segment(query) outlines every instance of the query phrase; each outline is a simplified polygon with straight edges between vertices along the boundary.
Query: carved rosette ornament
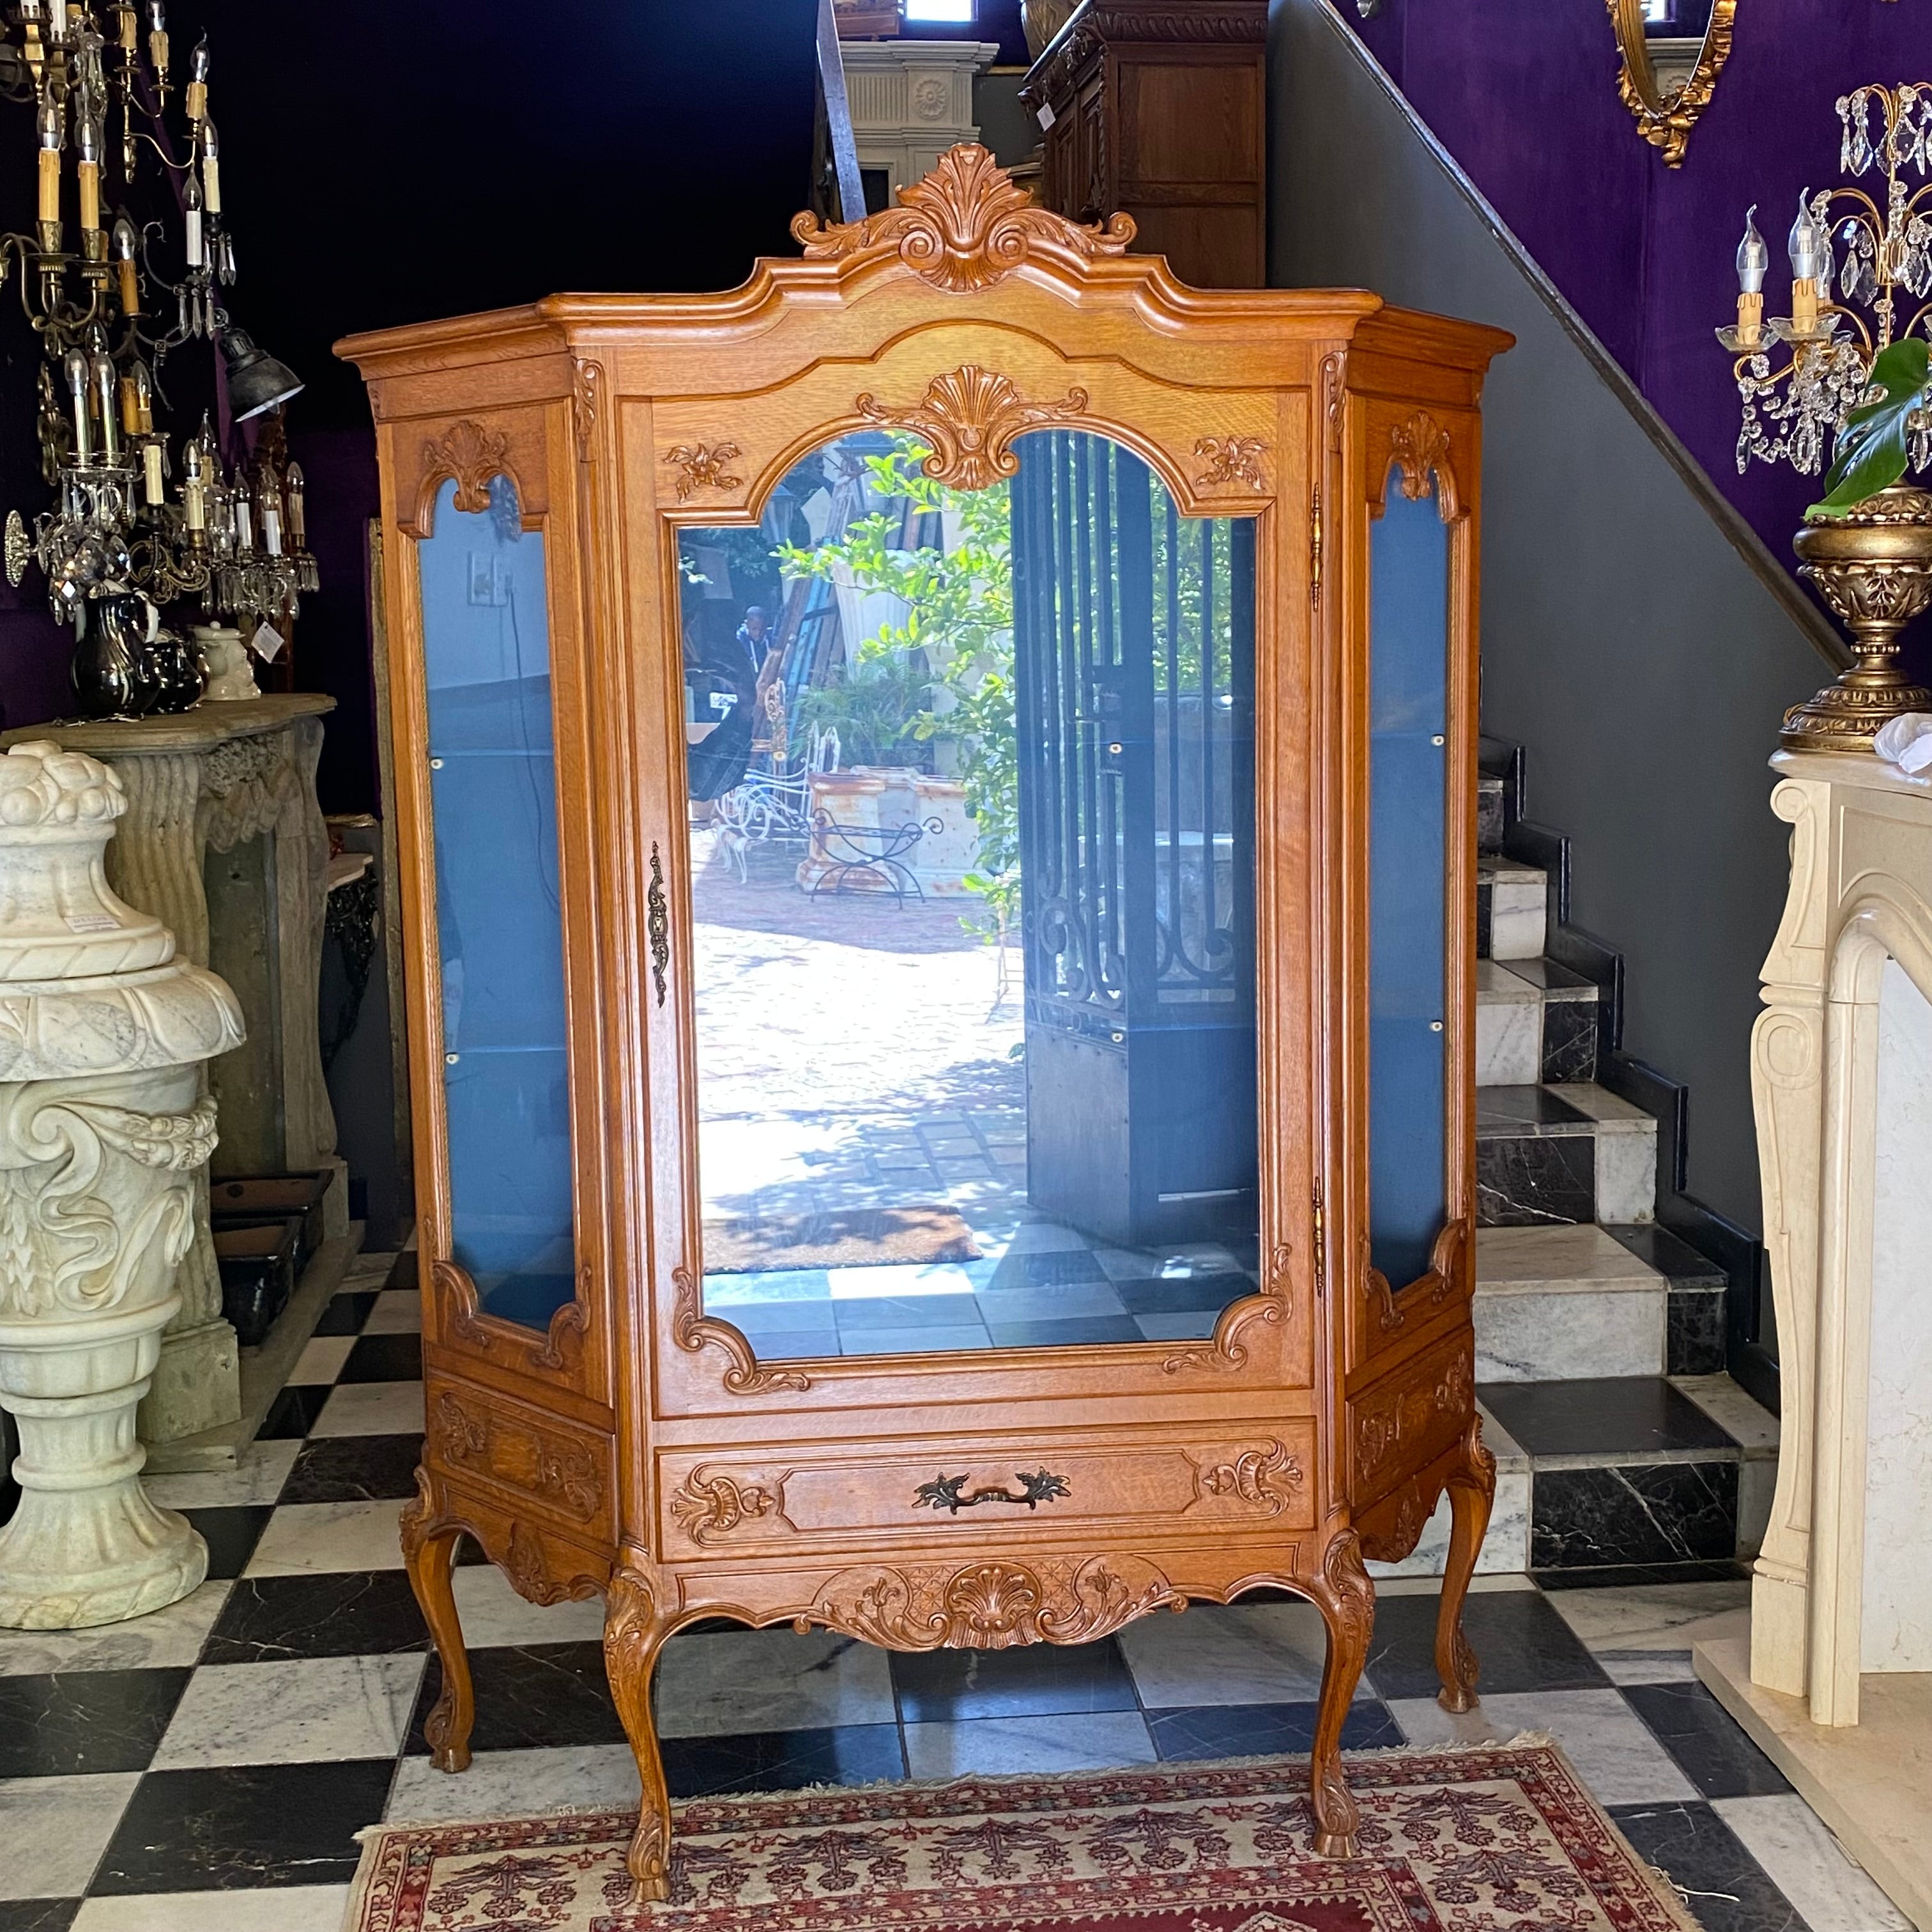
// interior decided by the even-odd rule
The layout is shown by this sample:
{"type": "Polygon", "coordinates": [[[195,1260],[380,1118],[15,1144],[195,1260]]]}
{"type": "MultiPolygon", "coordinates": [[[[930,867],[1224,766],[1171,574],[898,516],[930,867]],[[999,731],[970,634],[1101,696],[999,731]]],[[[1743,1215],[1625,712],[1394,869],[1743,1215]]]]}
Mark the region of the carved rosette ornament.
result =
{"type": "Polygon", "coordinates": [[[214,1108],[200,1094],[200,1062],[242,1042],[241,1012],[224,982],[176,956],[174,938],[154,918],[126,906],[106,887],[103,854],[127,800],[118,776],[92,758],[38,742],[14,746],[0,760],[0,1402],[19,1421],[22,1502],[0,1535],[0,1625],[77,1628],[142,1615],[186,1595],[206,1574],[206,1547],[182,1517],[152,1505],[141,1489],[134,1414],[159,1358],[161,1333],[181,1304],[175,1274],[194,1237],[196,1179],[215,1145],[214,1108]]]}
{"type": "Polygon", "coordinates": [[[922,279],[950,292],[976,291],[998,283],[1035,255],[1060,254],[1086,259],[1123,255],[1136,231],[1131,217],[1117,213],[1104,223],[1084,226],[1036,206],[982,146],[964,142],[946,152],[926,178],[898,190],[900,206],[853,222],[826,225],[808,211],[795,218],[791,230],[808,260],[847,260],[892,253],[922,279]]]}
{"type": "Polygon", "coordinates": [[[969,364],[932,381],[920,402],[900,409],[883,404],[868,392],[857,397],[854,408],[867,421],[916,436],[930,450],[920,466],[923,474],[951,488],[974,492],[1017,473],[1020,462],[1011,445],[1021,434],[1046,424],[1066,421],[1085,412],[1090,399],[1085,389],[1074,387],[1058,403],[1028,403],[1007,376],[969,364]]]}

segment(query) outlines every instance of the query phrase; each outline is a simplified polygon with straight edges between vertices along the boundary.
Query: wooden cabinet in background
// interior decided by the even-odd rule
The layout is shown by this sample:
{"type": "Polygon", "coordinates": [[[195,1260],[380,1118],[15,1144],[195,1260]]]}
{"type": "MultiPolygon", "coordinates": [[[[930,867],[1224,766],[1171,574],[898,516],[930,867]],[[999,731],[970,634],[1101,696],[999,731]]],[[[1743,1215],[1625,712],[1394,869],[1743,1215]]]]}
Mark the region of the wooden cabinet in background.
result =
{"type": "Polygon", "coordinates": [[[1366,1559],[1407,1556],[1448,1490],[1453,1516],[1436,1650],[1448,1706],[1468,1708],[1476,1674],[1459,1622],[1494,1487],[1473,1400],[1476,610],[1481,383],[1499,332],[1390,308],[1362,291],[1196,292],[1125,247],[1128,224],[1082,227],[1040,208],[975,146],[956,148],[892,210],[830,229],[802,218],[803,260],[762,261],[740,290],[694,296],[578,296],[351,339],[378,425],[408,973],[428,1436],[404,1550],[443,1672],[426,1735],[441,1768],[464,1767],[473,1709],[451,1570],[466,1534],[528,1598],[604,1597],[607,1666],[644,1792],[629,1864],[644,1897],[667,1897],[670,1821],[650,1682],[665,1640],[704,1618],[823,1630],[911,1652],[1097,1640],[1155,1610],[1284,1586],[1317,1607],[1330,1642],[1313,1748],[1314,1851],[1356,1848],[1339,1745],[1374,1614],[1366,1559]],[[760,767],[747,710],[807,724],[842,676],[821,644],[842,610],[849,670],[879,620],[812,548],[845,530],[968,585],[950,638],[974,662],[964,755],[1005,745],[1016,789],[976,766],[980,802],[1010,798],[1022,986],[994,1033],[988,949],[908,888],[926,812],[880,818],[920,773],[811,770],[814,842],[842,841],[838,892],[811,896],[808,868],[775,849],[794,767],[760,767]],[[694,664],[736,694],[716,730],[688,742],[694,664]],[[971,1240],[894,1252],[934,1224],[971,1240]]]}
{"type": "Polygon", "coordinates": [[[1085,221],[1126,212],[1138,225],[1135,252],[1165,255],[1177,276],[1196,286],[1259,287],[1266,281],[1265,77],[1267,0],[1085,0],[1027,75],[1021,98],[1044,131],[1040,202],[1070,218],[1085,221]]]}

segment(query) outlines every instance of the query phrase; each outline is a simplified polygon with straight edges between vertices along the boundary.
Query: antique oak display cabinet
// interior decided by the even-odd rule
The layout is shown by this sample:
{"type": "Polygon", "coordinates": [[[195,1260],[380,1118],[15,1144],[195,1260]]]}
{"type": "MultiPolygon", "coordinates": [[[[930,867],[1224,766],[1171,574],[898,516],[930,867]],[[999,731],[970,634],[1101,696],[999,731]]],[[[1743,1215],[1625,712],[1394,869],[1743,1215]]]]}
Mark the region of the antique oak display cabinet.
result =
{"type": "Polygon", "coordinates": [[[740,290],[698,297],[585,296],[351,339],[379,428],[424,1292],[427,1446],[404,1545],[442,1670],[429,1739],[443,1769],[466,1763],[472,1699],[451,1580],[464,1534],[536,1601],[602,1594],[608,1671],[645,1793],[630,1864],[644,1898],[664,1898],[674,1871],[649,1683],[664,1640],[700,1618],[830,1630],[903,1650],[1073,1642],[1268,1585],[1311,1600],[1329,1635],[1312,1776],[1318,1851],[1350,1853],[1357,1822],[1338,1748],[1374,1615],[1365,1559],[1408,1554],[1447,1491],[1452,1520],[1436,1654],[1448,1705],[1468,1707],[1477,1672],[1459,1624],[1494,1484],[1473,1406],[1474,784],[1480,389],[1498,332],[1391,308],[1364,292],[1197,291],[1126,248],[1130,222],[1082,227],[1032,206],[981,149],[963,147],[889,211],[844,226],[799,221],[802,260],[763,262],[740,290]]]}

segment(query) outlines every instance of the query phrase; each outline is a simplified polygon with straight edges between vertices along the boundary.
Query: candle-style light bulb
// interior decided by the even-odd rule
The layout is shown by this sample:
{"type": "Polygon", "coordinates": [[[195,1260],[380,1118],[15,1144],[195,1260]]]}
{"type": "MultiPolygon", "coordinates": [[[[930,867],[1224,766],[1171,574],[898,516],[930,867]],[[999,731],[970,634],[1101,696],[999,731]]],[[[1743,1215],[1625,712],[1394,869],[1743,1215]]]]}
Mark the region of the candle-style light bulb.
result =
{"type": "Polygon", "coordinates": [[[203,216],[204,201],[202,190],[196,173],[191,170],[185,175],[183,188],[183,211],[184,228],[184,259],[190,269],[200,269],[204,264],[203,216]]]}
{"type": "Polygon", "coordinates": [[[1769,262],[1768,248],[1754,223],[1756,203],[1747,212],[1745,230],[1736,252],[1736,263],[1739,287],[1737,302],[1735,347],[1748,350],[1756,349],[1762,341],[1763,286],[1769,262]]]}
{"type": "Polygon", "coordinates": [[[58,224],[60,218],[60,156],[64,142],[64,119],[60,106],[50,94],[44,99],[37,118],[38,147],[38,220],[44,224],[58,224]]]}
{"type": "Polygon", "coordinates": [[[188,68],[188,78],[184,95],[184,111],[190,124],[198,123],[206,118],[210,60],[205,33],[190,53],[188,68]]]}
{"type": "Polygon", "coordinates": [[[169,38],[166,29],[164,0],[148,0],[149,58],[158,79],[164,88],[167,82],[170,51],[169,38]]]}
{"type": "Polygon", "coordinates": [[[101,124],[92,98],[83,92],[77,97],[76,152],[81,226],[89,235],[100,230],[100,166],[104,140],[101,124]]]}
{"type": "Polygon", "coordinates": [[[283,554],[282,530],[283,516],[281,496],[272,475],[266,472],[260,480],[259,513],[264,548],[269,556],[279,558],[283,554]]]}
{"type": "Polygon", "coordinates": [[[254,535],[251,499],[245,477],[237,474],[232,492],[232,518],[234,533],[238,550],[246,551],[252,548],[254,535]]]}
{"type": "Polygon", "coordinates": [[[185,527],[192,536],[199,536],[204,532],[206,524],[206,485],[201,446],[198,440],[190,440],[184,446],[182,496],[185,527]]]}
{"type": "Polygon", "coordinates": [[[119,454],[119,427],[116,416],[116,380],[113,363],[104,349],[97,349],[89,358],[88,367],[94,407],[100,423],[103,462],[111,466],[118,462],[119,454]]]}
{"type": "Polygon", "coordinates": [[[48,0],[48,20],[50,39],[57,44],[64,42],[68,37],[69,11],[68,0],[48,0]]]}
{"type": "Polygon", "coordinates": [[[199,141],[201,158],[201,170],[206,210],[209,215],[218,215],[222,212],[219,166],[219,143],[216,128],[212,121],[203,118],[200,123],[199,141]]]}
{"type": "Polygon", "coordinates": [[[62,362],[74,416],[76,462],[84,467],[92,460],[92,440],[88,393],[89,364],[88,355],[77,346],[68,350],[62,362]]]}
{"type": "Polygon", "coordinates": [[[124,211],[117,213],[111,228],[110,248],[116,268],[120,303],[124,316],[131,319],[142,314],[136,265],[137,236],[130,219],[124,211]]]}
{"type": "Polygon", "coordinates": [[[1787,249],[1793,278],[1792,320],[1795,334],[1806,337],[1816,332],[1821,298],[1829,283],[1832,260],[1828,236],[1812,214],[1808,188],[1800,199],[1798,215],[1788,236],[1787,249]]]}
{"type": "Polygon", "coordinates": [[[306,550],[305,480],[299,464],[292,461],[288,465],[286,474],[290,534],[296,549],[306,550]]]}
{"type": "Polygon", "coordinates": [[[137,359],[134,364],[131,381],[134,393],[136,431],[144,437],[142,446],[145,501],[149,506],[158,506],[164,501],[164,449],[161,439],[153,433],[152,380],[146,364],[137,359]]]}

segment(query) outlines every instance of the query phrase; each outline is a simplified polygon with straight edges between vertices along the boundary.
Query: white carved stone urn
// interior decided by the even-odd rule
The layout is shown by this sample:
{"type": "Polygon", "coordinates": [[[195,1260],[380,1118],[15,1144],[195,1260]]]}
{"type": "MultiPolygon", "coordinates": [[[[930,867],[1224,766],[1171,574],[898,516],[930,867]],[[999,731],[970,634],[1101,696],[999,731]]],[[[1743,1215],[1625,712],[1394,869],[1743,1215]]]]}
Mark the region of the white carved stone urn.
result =
{"type": "Polygon", "coordinates": [[[159,1356],[162,1331],[179,1306],[175,1272],[194,1235],[195,1178],[216,1143],[214,1104],[206,1096],[202,1063],[242,1041],[240,1008],[224,981],[178,958],[168,929],[117,898],[106,884],[103,854],[127,802],[118,776],[92,758],[32,742],[0,755],[0,1404],[16,1418],[22,1449],[14,1468],[22,1494],[14,1517],[0,1532],[0,1625],[50,1629],[112,1622],[156,1610],[191,1592],[206,1574],[206,1546],[182,1516],[155,1507],[142,1491],[134,1418],[159,1356]]]}

